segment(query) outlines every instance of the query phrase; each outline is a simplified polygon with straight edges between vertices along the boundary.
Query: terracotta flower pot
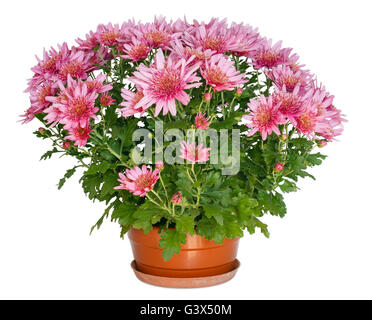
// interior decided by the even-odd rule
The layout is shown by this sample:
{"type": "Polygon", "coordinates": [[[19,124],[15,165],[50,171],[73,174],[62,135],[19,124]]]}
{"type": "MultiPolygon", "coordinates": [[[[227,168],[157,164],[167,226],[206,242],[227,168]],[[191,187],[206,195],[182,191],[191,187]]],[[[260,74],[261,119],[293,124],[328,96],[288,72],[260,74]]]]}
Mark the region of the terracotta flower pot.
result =
{"type": "Polygon", "coordinates": [[[158,228],[154,228],[147,236],[143,231],[132,228],[129,232],[129,237],[131,244],[135,261],[132,266],[138,278],[143,281],[157,285],[169,287],[198,287],[214,285],[228,281],[234,276],[239,266],[239,262],[236,258],[239,242],[239,238],[232,240],[226,238],[222,244],[217,244],[213,241],[207,240],[198,235],[187,235],[186,244],[181,246],[181,250],[179,254],[175,255],[168,261],[164,261],[162,255],[162,251],[159,247],[160,236],[158,228]]]}

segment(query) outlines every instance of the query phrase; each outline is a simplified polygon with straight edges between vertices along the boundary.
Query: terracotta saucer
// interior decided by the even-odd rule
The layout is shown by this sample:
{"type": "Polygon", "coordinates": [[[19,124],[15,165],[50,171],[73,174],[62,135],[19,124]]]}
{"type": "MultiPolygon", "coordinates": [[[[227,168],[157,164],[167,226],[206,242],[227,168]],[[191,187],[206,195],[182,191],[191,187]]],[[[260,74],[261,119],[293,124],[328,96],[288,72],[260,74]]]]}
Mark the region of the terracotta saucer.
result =
{"type": "Polygon", "coordinates": [[[131,266],[137,278],[142,281],[149,284],[157,286],[173,288],[197,288],[213,286],[221,284],[226,282],[232,279],[236,275],[237,271],[240,266],[240,262],[236,259],[234,263],[233,269],[227,272],[218,275],[202,277],[184,277],[180,278],[159,276],[148,274],[142,272],[137,269],[135,260],[132,261],[131,266]]]}

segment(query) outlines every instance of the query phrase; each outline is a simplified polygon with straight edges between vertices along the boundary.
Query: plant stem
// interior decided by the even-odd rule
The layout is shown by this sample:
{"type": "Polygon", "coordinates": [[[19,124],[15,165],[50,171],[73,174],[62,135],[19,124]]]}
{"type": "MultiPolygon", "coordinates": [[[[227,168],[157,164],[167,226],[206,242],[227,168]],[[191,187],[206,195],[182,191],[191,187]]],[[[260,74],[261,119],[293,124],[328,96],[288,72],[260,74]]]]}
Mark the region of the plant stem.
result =
{"type": "Polygon", "coordinates": [[[161,176],[161,174],[159,174],[159,176],[161,183],[166,195],[167,201],[169,201],[167,190],[166,191],[165,185],[161,176]]]}
{"type": "Polygon", "coordinates": [[[164,201],[162,199],[158,194],[159,193],[157,193],[153,190],[151,190],[152,194],[153,192],[157,198],[163,203],[164,201]]]}

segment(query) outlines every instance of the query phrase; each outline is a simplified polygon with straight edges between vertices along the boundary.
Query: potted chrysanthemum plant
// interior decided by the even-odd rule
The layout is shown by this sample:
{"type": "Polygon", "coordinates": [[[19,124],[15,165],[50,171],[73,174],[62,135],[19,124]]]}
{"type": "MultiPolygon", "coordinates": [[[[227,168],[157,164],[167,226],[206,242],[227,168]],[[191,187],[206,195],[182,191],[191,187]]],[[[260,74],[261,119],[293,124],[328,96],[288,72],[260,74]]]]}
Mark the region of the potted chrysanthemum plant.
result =
{"type": "Polygon", "coordinates": [[[342,133],[344,118],[333,102],[333,98],[299,62],[299,57],[289,49],[262,37],[251,26],[212,19],[208,22],[167,21],[163,18],[156,18],[153,23],[126,22],[121,25],[100,25],[84,39],[77,39],[77,45],[70,47],[65,43],[44,53],[32,70],[34,74],[28,83],[31,105],[23,116],[24,123],[36,118],[43,124],[34,134],[39,138],[52,140],[52,149],[43,154],[42,159],[48,159],[55,154],[72,156],[77,159],[76,166],[68,170],[58,185],[59,190],[75,172],[80,172],[82,189],[90,199],[106,203],[107,208],[92,229],[99,229],[106,217],[120,224],[122,237],[128,232],[134,254],[133,268],[139,278],[150,283],[166,286],[187,287],[211,285],[226,281],[233,277],[239,264],[236,258],[239,238],[247,231],[252,234],[258,229],[268,238],[269,232],[264,220],[266,214],[282,217],[287,213],[283,194],[296,191],[298,178],[313,177],[306,169],[321,164],[325,157],[316,149],[324,147],[342,133]]]}

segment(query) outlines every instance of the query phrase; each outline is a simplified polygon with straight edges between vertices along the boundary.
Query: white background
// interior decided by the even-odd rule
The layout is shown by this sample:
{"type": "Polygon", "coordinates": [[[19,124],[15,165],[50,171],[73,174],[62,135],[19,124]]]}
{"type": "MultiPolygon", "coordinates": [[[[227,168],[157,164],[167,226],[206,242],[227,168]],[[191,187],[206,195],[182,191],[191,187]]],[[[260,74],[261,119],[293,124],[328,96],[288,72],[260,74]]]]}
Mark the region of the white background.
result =
{"type": "Polygon", "coordinates": [[[371,1],[233,1],[143,1],[33,1],[3,1],[0,16],[1,43],[0,58],[1,65],[0,174],[0,298],[71,299],[285,299],[343,299],[372,298],[372,234],[371,183],[372,179],[371,142],[372,115],[371,90],[371,1]],[[318,181],[307,180],[301,182],[301,191],[287,196],[288,214],[285,219],[267,217],[272,237],[268,241],[261,234],[242,238],[239,255],[242,265],[235,279],[224,285],[203,289],[182,290],[153,287],[137,281],[129,266],[132,256],[128,240],[120,241],[118,225],[107,222],[100,231],[89,236],[90,228],[102,213],[103,206],[89,201],[84,195],[76,177],[67,182],[62,192],[57,190],[56,183],[73,163],[70,159],[56,159],[39,163],[39,156],[49,148],[48,142],[39,141],[30,133],[38,127],[37,121],[27,125],[16,123],[18,117],[28,106],[28,94],[22,93],[31,74],[30,67],[35,64],[34,54],[42,55],[42,49],[67,41],[71,45],[78,36],[82,37],[99,23],[121,22],[132,17],[150,22],[154,14],[161,14],[174,19],[185,15],[190,19],[207,20],[212,17],[228,17],[230,21],[245,22],[259,28],[262,35],[281,40],[301,56],[301,61],[307,65],[336,97],[335,105],[343,110],[349,121],[340,140],[323,150],[329,157],[323,166],[313,171],[318,181]]]}

